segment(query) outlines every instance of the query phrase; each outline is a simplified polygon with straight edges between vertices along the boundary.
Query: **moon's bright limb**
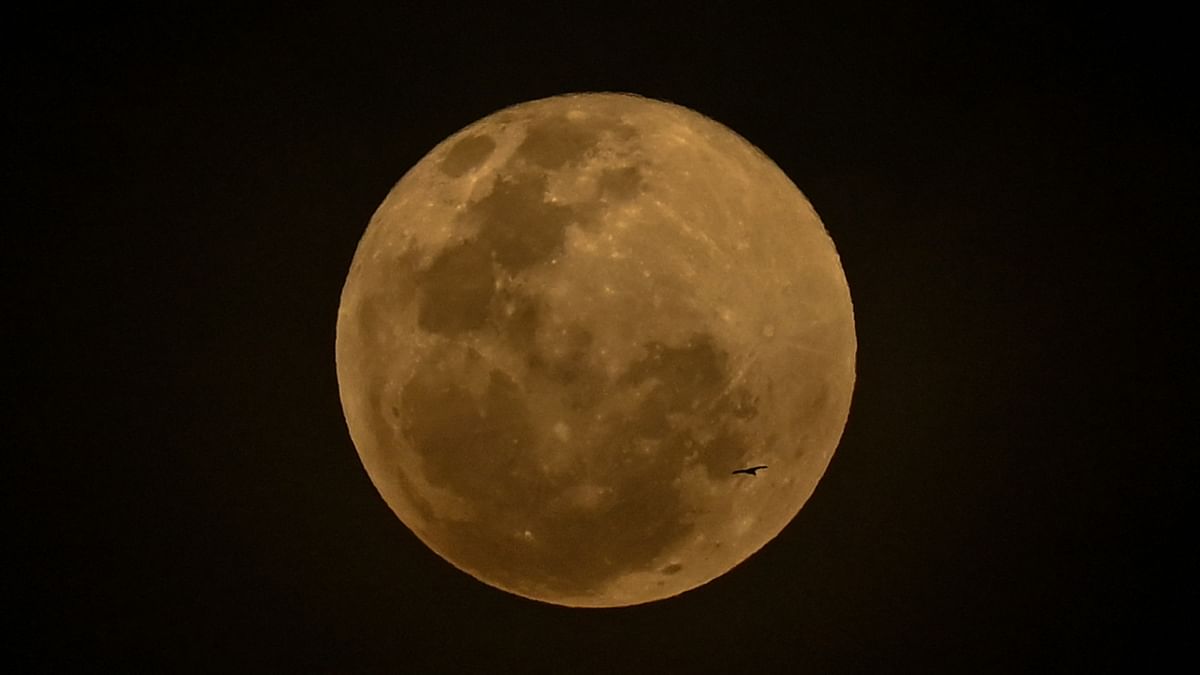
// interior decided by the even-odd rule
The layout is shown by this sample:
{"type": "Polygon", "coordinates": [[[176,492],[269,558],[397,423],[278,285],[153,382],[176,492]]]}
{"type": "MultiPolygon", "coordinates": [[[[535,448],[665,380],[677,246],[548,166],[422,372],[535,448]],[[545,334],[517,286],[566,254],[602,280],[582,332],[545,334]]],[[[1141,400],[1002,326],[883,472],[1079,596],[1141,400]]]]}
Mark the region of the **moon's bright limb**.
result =
{"type": "Polygon", "coordinates": [[[398,182],[374,215],[358,247],[342,295],[337,328],[337,372],[348,427],[369,475],[395,513],[427,545],[451,563],[489,584],[529,598],[570,606],[619,606],[658,600],[704,584],[740,563],[779,533],[811,495],[841,437],[852,395],[856,342],[849,291],[833,244],[808,201],[773,162],[733,131],[685,107],[625,94],[576,94],[512,106],[472,124],[438,145],[398,182]],[[755,476],[731,473],[752,465],[768,465],[755,476]]]}

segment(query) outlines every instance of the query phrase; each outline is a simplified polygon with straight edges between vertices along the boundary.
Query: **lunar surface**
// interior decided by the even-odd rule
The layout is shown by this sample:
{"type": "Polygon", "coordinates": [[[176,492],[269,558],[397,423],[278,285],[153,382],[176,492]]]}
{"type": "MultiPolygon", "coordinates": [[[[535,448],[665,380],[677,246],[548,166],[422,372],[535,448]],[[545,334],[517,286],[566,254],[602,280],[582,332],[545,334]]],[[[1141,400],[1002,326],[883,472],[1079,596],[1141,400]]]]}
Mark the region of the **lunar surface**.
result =
{"type": "Polygon", "coordinates": [[[826,469],[846,423],[853,388],[856,342],[849,291],[834,245],[808,201],[778,167],[751,144],[719,123],[677,105],[625,94],[576,94],[517,104],[469,125],[437,146],[403,177],[379,207],[358,246],[341,296],[336,339],[337,376],[348,427],[368,474],[394,512],[427,546],[452,564],[487,584],[528,598],[569,606],[622,606],[658,600],[698,587],[732,569],[776,536],[800,510],[826,469]],[[755,475],[733,471],[765,464],[755,475]]]}

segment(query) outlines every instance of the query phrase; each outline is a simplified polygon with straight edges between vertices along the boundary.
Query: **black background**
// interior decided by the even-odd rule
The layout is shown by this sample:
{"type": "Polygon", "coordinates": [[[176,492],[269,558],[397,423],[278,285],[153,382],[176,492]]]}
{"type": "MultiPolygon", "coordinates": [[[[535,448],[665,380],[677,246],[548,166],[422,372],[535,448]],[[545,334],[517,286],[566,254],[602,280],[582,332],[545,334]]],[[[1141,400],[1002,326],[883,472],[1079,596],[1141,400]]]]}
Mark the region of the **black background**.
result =
{"type": "Polygon", "coordinates": [[[195,3],[165,13],[28,9],[6,19],[9,216],[6,239],[15,422],[8,435],[18,490],[9,493],[17,571],[8,575],[23,628],[8,651],[26,669],[145,668],[170,671],[623,672],[1076,672],[1087,667],[1158,666],[1195,636],[1190,480],[1195,466],[1179,421],[1185,408],[1184,297],[1192,277],[1179,261],[1191,224],[1192,61],[1183,19],[1145,4],[1117,10],[1059,11],[1022,3],[882,9],[834,3],[773,8],[736,1],[681,8],[634,4],[592,12],[567,2],[524,11],[500,3],[258,8],[226,12],[195,3]],[[723,578],[666,602],[617,610],[571,610],[512,597],[458,572],[420,544],[381,501],[362,468],[341,417],[332,348],[340,289],[365,223],[392,185],[435,144],[464,125],[508,105],[565,91],[629,91],[689,106],[735,129],[774,159],[815,204],[840,251],[854,301],[859,342],[858,381],[845,437],[814,497],[779,538],[723,578]]]}

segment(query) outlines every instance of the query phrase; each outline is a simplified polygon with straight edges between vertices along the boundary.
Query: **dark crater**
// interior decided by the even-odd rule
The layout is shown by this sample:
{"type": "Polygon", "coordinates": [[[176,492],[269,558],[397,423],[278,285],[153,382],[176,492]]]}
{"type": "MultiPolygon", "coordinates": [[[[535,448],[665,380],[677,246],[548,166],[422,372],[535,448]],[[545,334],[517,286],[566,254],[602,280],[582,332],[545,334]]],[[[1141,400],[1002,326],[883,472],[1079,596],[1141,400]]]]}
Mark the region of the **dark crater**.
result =
{"type": "Polygon", "coordinates": [[[515,154],[542,168],[549,170],[559,169],[569,163],[576,163],[583,159],[587,152],[599,142],[602,126],[593,121],[586,121],[575,122],[563,116],[542,119],[530,125],[526,137],[517,150],[515,154]]]}
{"type": "Polygon", "coordinates": [[[523,175],[517,179],[499,180],[489,194],[478,202],[468,213],[468,217],[479,220],[480,228],[479,241],[493,251],[496,260],[509,274],[515,274],[548,259],[561,250],[565,237],[565,230],[575,217],[571,208],[544,201],[546,182],[543,176],[523,175]]]}
{"type": "Polygon", "coordinates": [[[640,170],[634,165],[620,168],[603,170],[598,182],[600,190],[602,196],[612,200],[623,201],[631,199],[640,193],[643,187],[643,178],[640,170]]]}
{"type": "Polygon", "coordinates": [[[462,138],[451,147],[438,167],[442,172],[451,177],[460,177],[481,164],[489,157],[496,147],[496,143],[491,137],[483,135],[476,135],[462,138]]]}
{"type": "Polygon", "coordinates": [[[476,240],[466,240],[441,252],[429,267],[419,274],[420,302],[418,310],[418,326],[428,332],[451,336],[480,328],[487,320],[488,308],[496,288],[490,249],[476,240]]]}

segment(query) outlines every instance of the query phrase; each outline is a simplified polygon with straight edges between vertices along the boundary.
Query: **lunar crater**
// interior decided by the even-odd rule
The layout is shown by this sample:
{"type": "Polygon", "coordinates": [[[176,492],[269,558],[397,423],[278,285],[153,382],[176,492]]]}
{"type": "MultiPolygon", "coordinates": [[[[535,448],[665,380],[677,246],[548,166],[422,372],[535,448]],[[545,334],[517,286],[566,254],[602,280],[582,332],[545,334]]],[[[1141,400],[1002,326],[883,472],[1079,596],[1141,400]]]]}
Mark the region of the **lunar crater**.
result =
{"type": "Polygon", "coordinates": [[[491,137],[484,135],[468,135],[457,141],[449,150],[439,165],[440,169],[450,177],[456,178],[461,176],[482,164],[492,153],[496,148],[496,143],[491,137]]]}

